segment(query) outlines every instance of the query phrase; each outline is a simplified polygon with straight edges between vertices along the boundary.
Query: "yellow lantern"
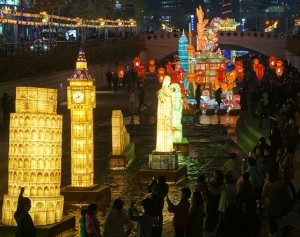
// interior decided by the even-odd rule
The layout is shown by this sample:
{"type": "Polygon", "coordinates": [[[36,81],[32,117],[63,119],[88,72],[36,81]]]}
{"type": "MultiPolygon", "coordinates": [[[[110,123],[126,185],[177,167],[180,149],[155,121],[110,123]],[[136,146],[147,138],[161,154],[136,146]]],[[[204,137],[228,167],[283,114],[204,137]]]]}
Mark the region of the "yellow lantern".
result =
{"type": "Polygon", "coordinates": [[[149,72],[154,73],[155,72],[156,64],[155,60],[151,59],[149,62],[148,66],[149,72]]]}
{"type": "Polygon", "coordinates": [[[159,82],[162,83],[164,79],[165,73],[165,69],[163,68],[159,68],[157,71],[157,77],[159,82]]]}
{"type": "Polygon", "coordinates": [[[118,75],[119,79],[123,79],[124,75],[124,66],[122,65],[118,65],[118,75]]]}
{"type": "Polygon", "coordinates": [[[278,77],[281,77],[282,76],[284,67],[283,66],[283,62],[281,60],[277,60],[276,64],[276,68],[274,69],[276,69],[276,73],[278,77]]]}

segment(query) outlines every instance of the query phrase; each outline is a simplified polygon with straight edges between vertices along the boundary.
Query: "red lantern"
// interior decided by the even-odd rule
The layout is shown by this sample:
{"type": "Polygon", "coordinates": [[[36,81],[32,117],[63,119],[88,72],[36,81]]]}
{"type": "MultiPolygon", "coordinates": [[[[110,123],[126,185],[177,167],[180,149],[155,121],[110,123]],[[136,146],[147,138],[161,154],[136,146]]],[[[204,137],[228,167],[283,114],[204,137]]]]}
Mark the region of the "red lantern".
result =
{"type": "Polygon", "coordinates": [[[276,67],[276,62],[277,58],[274,56],[270,56],[269,61],[269,65],[271,69],[275,69],[276,67]]]}
{"type": "Polygon", "coordinates": [[[122,65],[118,65],[118,75],[119,79],[123,79],[124,75],[124,66],[122,65]]]}
{"type": "Polygon", "coordinates": [[[140,66],[140,58],[139,57],[135,57],[134,60],[134,67],[135,69],[140,66]]]}
{"type": "Polygon", "coordinates": [[[282,76],[284,67],[283,66],[283,62],[281,60],[277,60],[275,70],[276,68],[276,73],[278,77],[281,77],[282,76]]]}
{"type": "Polygon", "coordinates": [[[217,69],[217,78],[220,84],[221,83],[224,81],[225,77],[226,70],[224,68],[221,68],[217,69]]]}
{"type": "Polygon", "coordinates": [[[159,82],[162,83],[164,79],[165,73],[165,69],[163,68],[159,68],[157,71],[157,77],[159,82]]]}
{"type": "Polygon", "coordinates": [[[261,64],[258,64],[256,67],[256,75],[259,80],[261,80],[262,79],[264,75],[264,71],[265,67],[261,64]]]}
{"type": "Polygon", "coordinates": [[[258,59],[254,59],[253,62],[253,69],[256,73],[256,67],[258,66],[259,62],[259,60],[258,59]]]}

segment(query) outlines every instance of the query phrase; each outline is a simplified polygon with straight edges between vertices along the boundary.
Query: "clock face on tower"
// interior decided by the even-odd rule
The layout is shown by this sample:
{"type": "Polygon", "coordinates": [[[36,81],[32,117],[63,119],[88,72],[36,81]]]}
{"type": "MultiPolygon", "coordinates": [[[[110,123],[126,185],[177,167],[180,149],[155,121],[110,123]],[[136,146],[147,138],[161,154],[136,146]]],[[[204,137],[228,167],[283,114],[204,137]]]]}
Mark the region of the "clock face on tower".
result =
{"type": "Polygon", "coordinates": [[[73,92],[72,98],[75,103],[82,103],[84,100],[84,93],[80,91],[77,91],[73,92]]]}

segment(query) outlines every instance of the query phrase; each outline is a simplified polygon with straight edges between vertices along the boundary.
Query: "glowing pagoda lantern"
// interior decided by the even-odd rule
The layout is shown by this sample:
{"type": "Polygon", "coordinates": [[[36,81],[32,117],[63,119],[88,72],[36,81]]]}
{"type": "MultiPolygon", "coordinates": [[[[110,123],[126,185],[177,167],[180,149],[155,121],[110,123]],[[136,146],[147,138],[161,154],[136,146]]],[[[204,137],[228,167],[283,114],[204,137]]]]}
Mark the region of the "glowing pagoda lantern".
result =
{"type": "Polygon", "coordinates": [[[261,64],[258,64],[256,67],[256,75],[259,80],[261,80],[262,79],[264,75],[264,71],[265,67],[261,64]]]}
{"type": "Polygon", "coordinates": [[[124,70],[124,66],[122,65],[118,65],[118,77],[119,79],[123,79],[125,71],[124,70]]]}
{"type": "Polygon", "coordinates": [[[256,69],[259,63],[259,60],[258,59],[254,59],[253,62],[253,69],[256,73],[256,69]]]}
{"type": "Polygon", "coordinates": [[[164,79],[165,75],[165,71],[167,71],[163,68],[159,68],[157,71],[157,78],[160,84],[161,83],[162,83],[164,79]]]}
{"type": "Polygon", "coordinates": [[[205,82],[204,74],[204,70],[202,69],[196,69],[196,79],[195,81],[199,84],[204,84],[205,82]]]}
{"type": "Polygon", "coordinates": [[[155,60],[151,59],[150,61],[149,59],[148,68],[149,72],[154,73],[156,68],[156,64],[155,60]]]}
{"type": "Polygon", "coordinates": [[[276,64],[276,68],[274,69],[276,69],[276,73],[278,77],[281,77],[282,76],[284,67],[283,66],[283,62],[281,60],[277,60],[276,64]]]}
{"type": "Polygon", "coordinates": [[[224,81],[225,77],[226,70],[224,68],[220,68],[218,69],[217,70],[217,78],[219,83],[222,83],[224,81]]]}
{"type": "Polygon", "coordinates": [[[135,57],[134,60],[134,67],[135,69],[140,66],[140,58],[139,57],[135,57]]]}
{"type": "Polygon", "coordinates": [[[274,56],[270,56],[269,61],[269,65],[271,69],[275,69],[276,67],[276,62],[277,58],[274,56]]]}
{"type": "Polygon", "coordinates": [[[166,65],[167,71],[167,72],[169,75],[173,73],[173,71],[174,71],[172,66],[172,62],[169,61],[166,65]]]}

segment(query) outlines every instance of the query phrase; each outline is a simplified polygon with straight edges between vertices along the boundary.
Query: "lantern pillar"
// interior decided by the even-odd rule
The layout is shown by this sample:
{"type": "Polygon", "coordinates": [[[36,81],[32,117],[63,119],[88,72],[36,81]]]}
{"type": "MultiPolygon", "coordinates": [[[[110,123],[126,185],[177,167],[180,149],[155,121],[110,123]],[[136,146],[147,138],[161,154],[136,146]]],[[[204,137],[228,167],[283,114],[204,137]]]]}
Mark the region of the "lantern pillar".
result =
{"type": "Polygon", "coordinates": [[[86,201],[91,202],[99,202],[101,197],[106,202],[110,200],[111,194],[110,187],[106,186],[101,186],[98,184],[94,184],[94,146],[93,123],[93,110],[96,106],[96,96],[94,83],[94,79],[89,75],[85,55],[82,48],[79,53],[74,74],[68,79],[69,83],[67,89],[68,109],[70,109],[71,131],[71,185],[62,188],[61,192],[68,201],[82,201],[86,196],[86,201]]]}
{"type": "Polygon", "coordinates": [[[108,165],[109,169],[114,170],[122,170],[126,169],[131,162],[135,157],[135,144],[130,142],[130,135],[127,131],[126,126],[125,128],[123,116],[121,110],[113,110],[112,112],[112,116],[111,120],[112,124],[112,149],[111,153],[108,154],[108,165]]]}

